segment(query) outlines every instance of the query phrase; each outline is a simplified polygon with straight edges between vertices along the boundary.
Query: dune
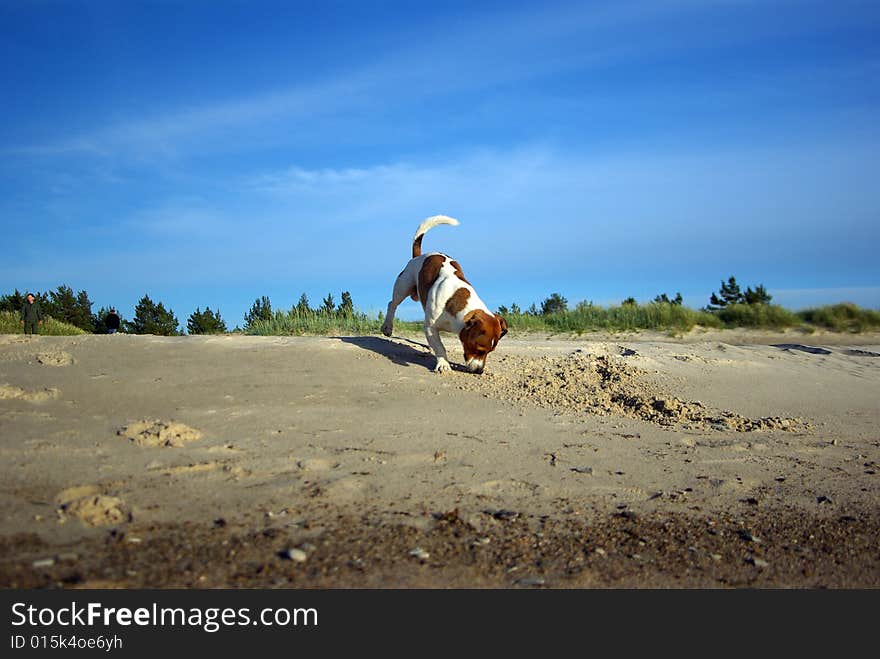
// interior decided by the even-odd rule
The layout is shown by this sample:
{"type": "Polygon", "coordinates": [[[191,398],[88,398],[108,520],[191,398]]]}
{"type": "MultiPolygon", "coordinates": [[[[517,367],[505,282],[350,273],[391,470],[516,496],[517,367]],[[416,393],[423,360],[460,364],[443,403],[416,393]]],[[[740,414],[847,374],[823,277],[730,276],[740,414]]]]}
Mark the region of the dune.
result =
{"type": "MultiPolygon", "coordinates": [[[[676,338],[650,333],[572,337],[507,336],[479,376],[462,369],[437,376],[423,337],[78,336],[0,337],[0,502],[0,587],[55,587],[184,588],[241,587],[405,588],[880,587],[880,434],[880,336],[698,331],[676,338]]],[[[454,337],[444,337],[452,362],[462,363],[461,351],[454,337]]]]}

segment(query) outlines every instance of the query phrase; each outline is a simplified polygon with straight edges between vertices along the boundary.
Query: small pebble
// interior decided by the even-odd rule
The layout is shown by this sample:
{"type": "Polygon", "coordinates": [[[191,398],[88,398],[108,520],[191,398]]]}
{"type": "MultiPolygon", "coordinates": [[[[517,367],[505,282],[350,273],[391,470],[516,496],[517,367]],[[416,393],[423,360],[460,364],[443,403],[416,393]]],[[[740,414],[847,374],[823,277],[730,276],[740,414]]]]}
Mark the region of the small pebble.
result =
{"type": "Polygon", "coordinates": [[[296,548],[289,548],[279,553],[280,557],[289,560],[300,563],[307,561],[307,556],[306,552],[300,549],[296,548]]]}
{"type": "Polygon", "coordinates": [[[768,567],[769,563],[762,559],[752,556],[746,557],[746,562],[751,564],[756,567],[763,568],[768,567]]]}
{"type": "Polygon", "coordinates": [[[32,562],[32,567],[37,568],[52,567],[55,563],[54,558],[46,558],[37,560],[32,562]]]}
{"type": "Polygon", "coordinates": [[[522,586],[532,587],[535,586],[542,586],[546,583],[544,578],[538,577],[525,577],[525,578],[516,579],[515,583],[522,586]]]}
{"type": "Polygon", "coordinates": [[[429,552],[420,547],[417,547],[409,551],[409,555],[423,561],[427,560],[430,556],[429,552]]]}

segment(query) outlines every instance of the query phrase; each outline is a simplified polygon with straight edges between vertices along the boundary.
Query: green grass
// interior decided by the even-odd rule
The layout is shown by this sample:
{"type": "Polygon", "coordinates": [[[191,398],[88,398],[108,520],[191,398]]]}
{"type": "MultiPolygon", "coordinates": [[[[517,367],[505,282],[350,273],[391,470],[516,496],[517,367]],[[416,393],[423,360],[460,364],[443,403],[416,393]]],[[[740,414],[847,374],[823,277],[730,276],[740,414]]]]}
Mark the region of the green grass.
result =
{"type": "MultiPolygon", "coordinates": [[[[331,315],[314,311],[304,312],[293,309],[288,312],[276,311],[271,319],[254,321],[246,331],[247,334],[272,336],[283,335],[351,335],[378,334],[383,320],[381,313],[376,319],[359,312],[331,315]]],[[[420,332],[423,327],[423,322],[408,322],[395,320],[395,332],[403,331],[420,332]]]]}
{"type": "Polygon", "coordinates": [[[795,328],[810,332],[820,329],[842,332],[860,332],[880,329],[880,312],[861,308],[849,303],[840,304],[793,312],[778,305],[766,304],[736,304],[715,312],[696,310],[681,305],[659,302],[644,304],[627,304],[605,308],[586,303],[579,304],[575,309],[546,315],[512,314],[505,316],[512,332],[575,333],[602,331],[627,331],[650,330],[678,333],[688,331],[698,326],[719,329],[746,328],[776,330],[795,328]]]}
{"type": "Polygon", "coordinates": [[[511,330],[539,332],[564,333],[581,333],[591,331],[629,331],[641,329],[687,331],[697,325],[713,327],[720,327],[721,323],[717,317],[709,313],[695,310],[679,305],[652,302],[644,305],[628,304],[604,308],[589,304],[579,304],[575,309],[546,315],[512,314],[505,316],[511,330]]]}
{"type": "MultiPolygon", "coordinates": [[[[58,321],[50,317],[45,317],[43,323],[39,328],[39,334],[56,336],[79,335],[86,334],[86,332],[79,328],[64,322],[58,321]]],[[[15,312],[4,311],[0,313],[0,334],[23,334],[24,329],[19,320],[19,314],[15,312]]]]}
{"type": "Polygon", "coordinates": [[[734,304],[715,312],[724,328],[739,328],[782,329],[801,326],[802,322],[794,313],[778,305],[766,304],[734,304]]]}
{"type": "MultiPolygon", "coordinates": [[[[698,326],[719,329],[748,328],[778,330],[796,328],[809,332],[819,329],[836,332],[851,333],[880,330],[880,311],[864,309],[848,302],[794,312],[777,305],[734,305],[714,313],[667,303],[652,302],[645,304],[631,304],[602,307],[583,302],[571,310],[547,315],[509,314],[505,316],[512,333],[580,334],[599,331],[627,331],[650,330],[677,333],[686,332],[698,326]]],[[[270,320],[254,322],[246,333],[256,335],[360,335],[379,334],[383,318],[381,312],[376,318],[360,312],[330,315],[314,311],[304,313],[294,310],[288,312],[276,311],[270,320]]],[[[40,329],[40,335],[81,335],[87,333],[77,327],[47,317],[40,329]]],[[[0,312],[0,334],[22,334],[23,330],[16,312],[0,312]]],[[[423,322],[396,320],[394,333],[420,333],[423,329],[423,322]]]]}
{"type": "MultiPolygon", "coordinates": [[[[738,304],[713,312],[662,302],[653,302],[645,304],[624,304],[605,308],[588,303],[578,304],[574,309],[548,315],[520,313],[505,316],[512,333],[580,334],[601,331],[613,332],[646,330],[663,331],[675,334],[689,331],[695,327],[722,329],[745,328],[776,330],[796,328],[809,332],[821,329],[843,332],[880,330],[880,312],[861,308],[849,303],[793,312],[778,305],[738,304]]],[[[382,314],[372,318],[363,313],[331,315],[313,311],[303,313],[294,309],[288,312],[276,311],[272,319],[254,322],[245,333],[257,335],[359,335],[380,333],[382,314]]],[[[396,320],[395,332],[420,333],[423,328],[422,322],[396,320]]]]}

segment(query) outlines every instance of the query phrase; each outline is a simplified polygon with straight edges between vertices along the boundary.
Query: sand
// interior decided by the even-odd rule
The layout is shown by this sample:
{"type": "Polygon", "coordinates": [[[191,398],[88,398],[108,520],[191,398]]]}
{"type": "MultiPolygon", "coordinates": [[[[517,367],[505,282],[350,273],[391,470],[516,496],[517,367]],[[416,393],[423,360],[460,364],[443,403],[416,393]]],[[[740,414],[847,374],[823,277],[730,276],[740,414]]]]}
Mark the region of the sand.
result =
{"type": "MultiPolygon", "coordinates": [[[[0,336],[0,587],[392,587],[584,588],[623,587],[880,587],[880,335],[856,335],[696,331],[678,338],[648,333],[573,337],[505,336],[482,376],[456,370],[439,376],[421,336],[307,337],[0,336]]],[[[463,359],[455,337],[443,336],[453,363],[463,359]]]]}

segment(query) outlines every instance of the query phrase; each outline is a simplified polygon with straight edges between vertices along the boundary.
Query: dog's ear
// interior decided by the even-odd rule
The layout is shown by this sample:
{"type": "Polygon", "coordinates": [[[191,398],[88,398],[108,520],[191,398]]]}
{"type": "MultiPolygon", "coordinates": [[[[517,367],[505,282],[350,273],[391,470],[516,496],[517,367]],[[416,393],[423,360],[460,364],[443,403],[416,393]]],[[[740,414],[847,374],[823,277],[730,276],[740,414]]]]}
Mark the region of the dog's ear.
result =
{"type": "Polygon", "coordinates": [[[498,318],[500,323],[501,329],[501,333],[499,339],[504,337],[508,332],[508,324],[504,318],[499,316],[498,318]]]}

